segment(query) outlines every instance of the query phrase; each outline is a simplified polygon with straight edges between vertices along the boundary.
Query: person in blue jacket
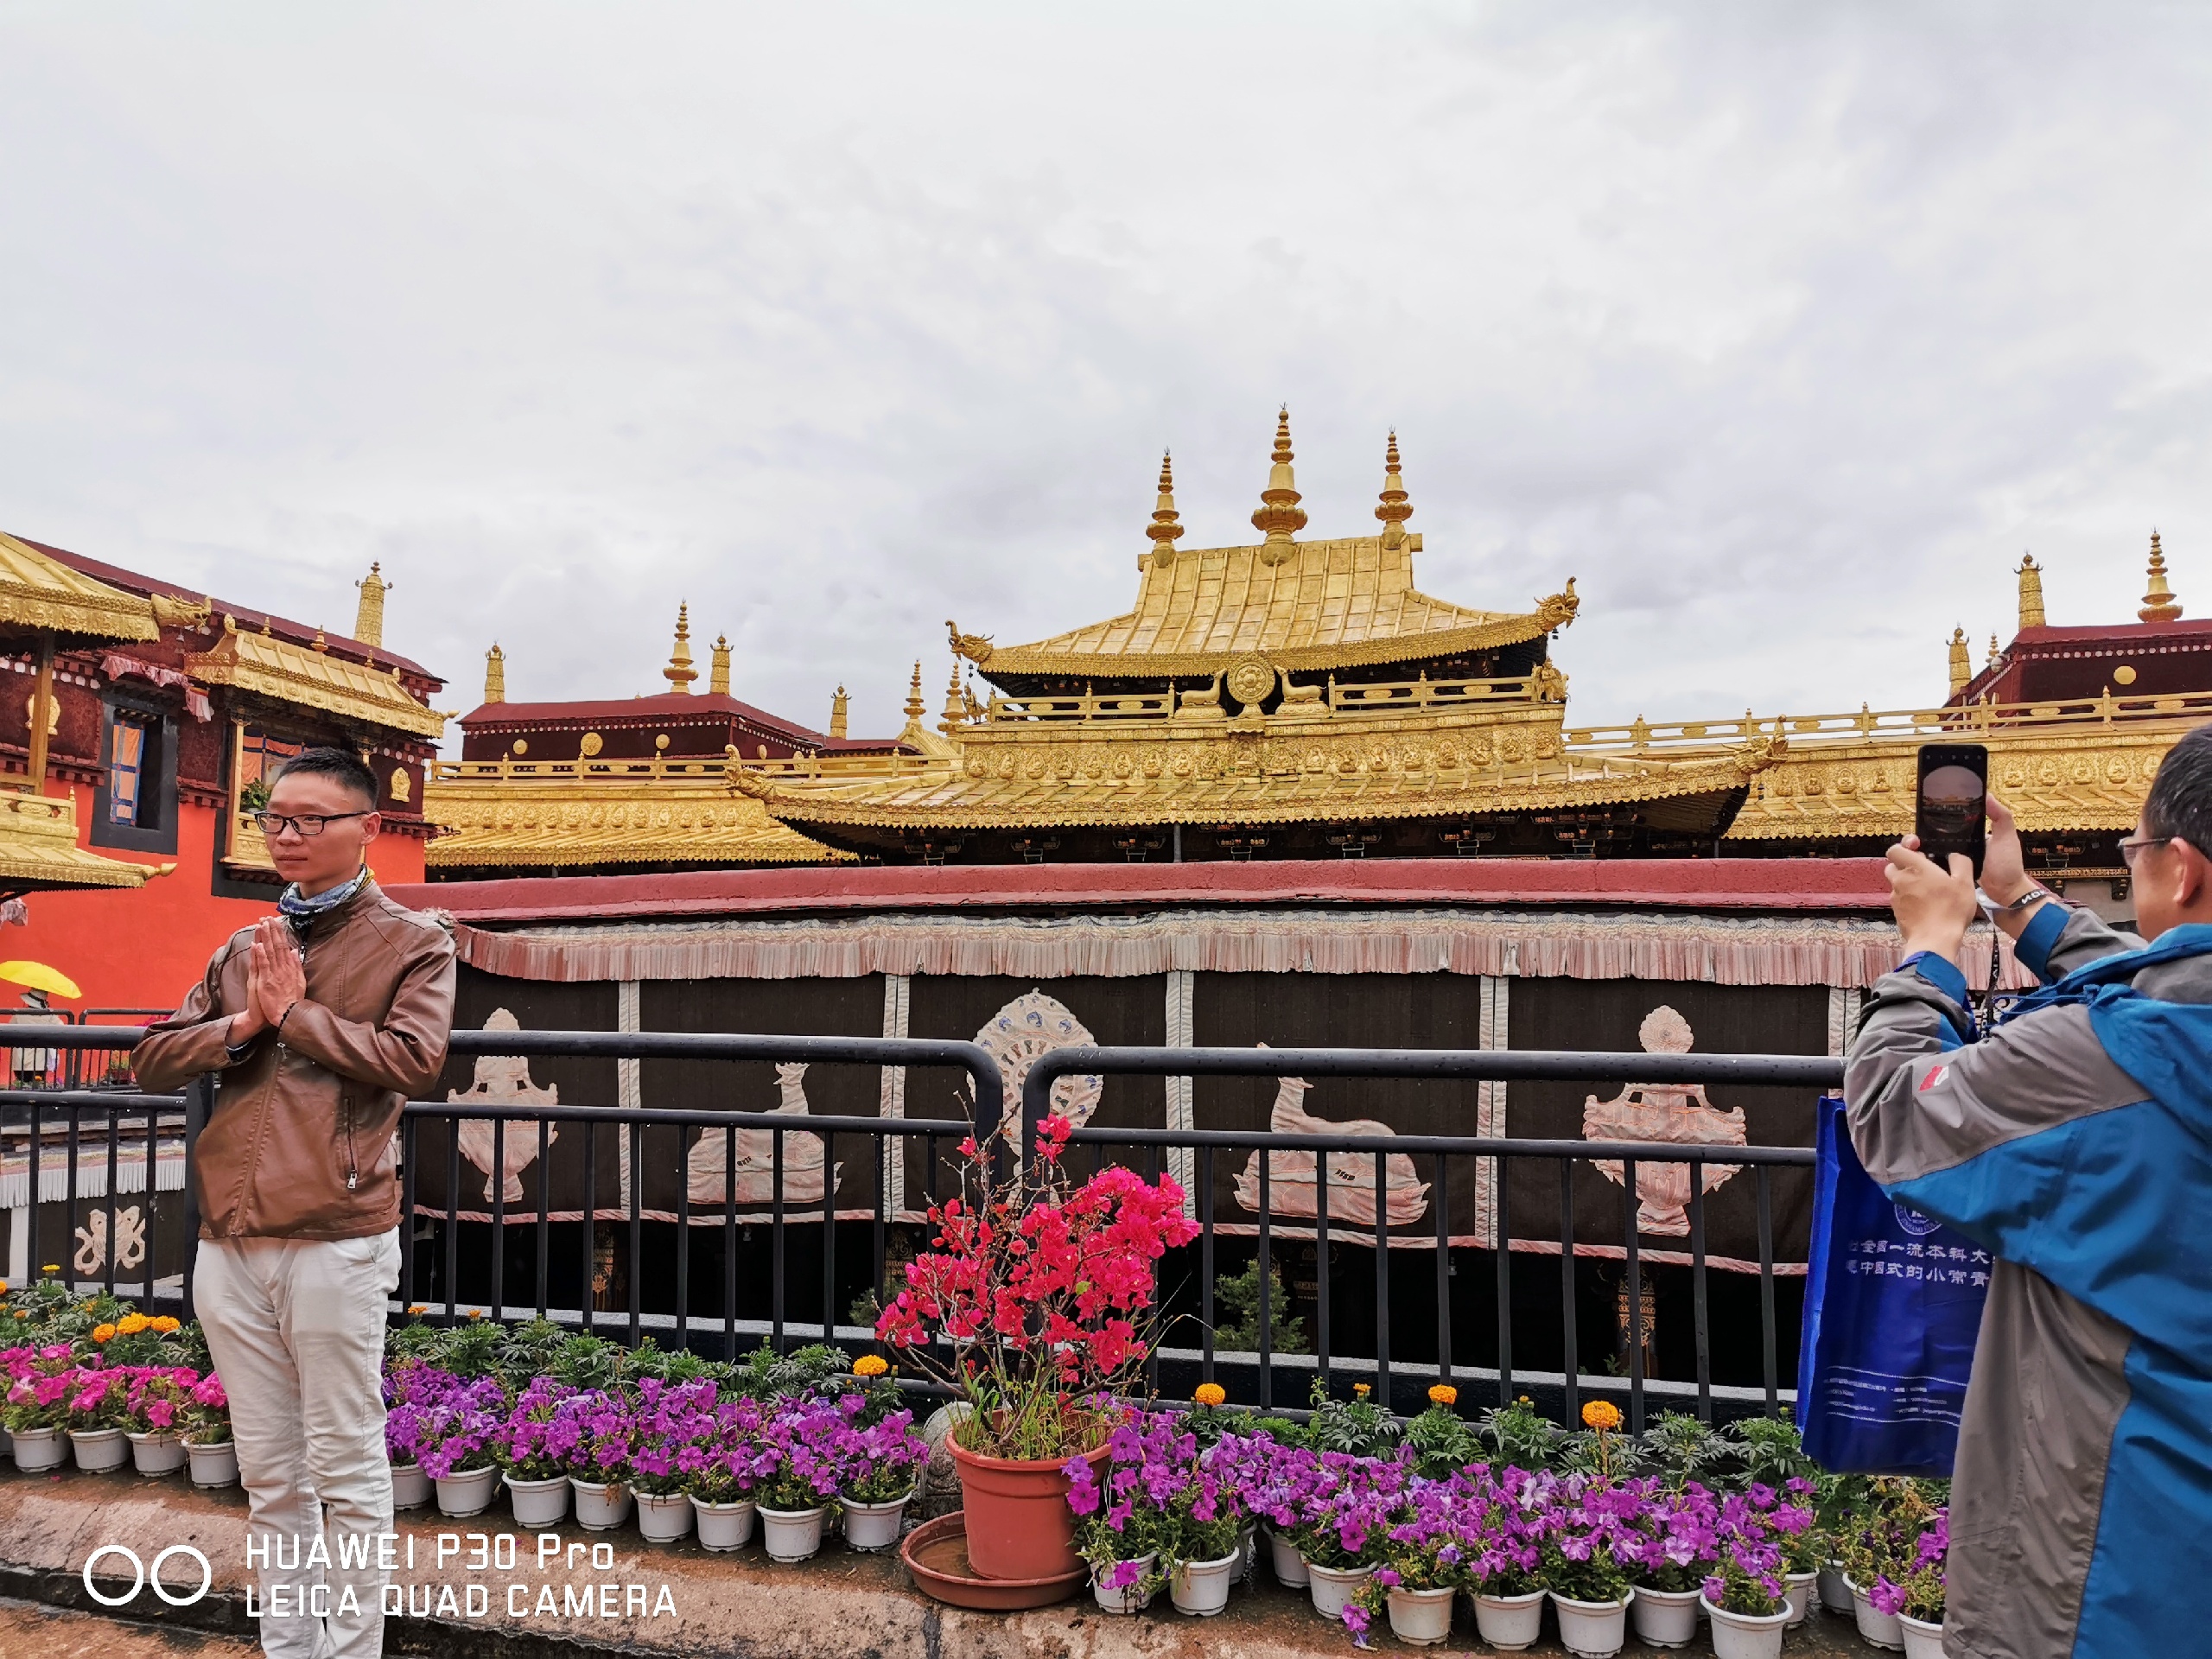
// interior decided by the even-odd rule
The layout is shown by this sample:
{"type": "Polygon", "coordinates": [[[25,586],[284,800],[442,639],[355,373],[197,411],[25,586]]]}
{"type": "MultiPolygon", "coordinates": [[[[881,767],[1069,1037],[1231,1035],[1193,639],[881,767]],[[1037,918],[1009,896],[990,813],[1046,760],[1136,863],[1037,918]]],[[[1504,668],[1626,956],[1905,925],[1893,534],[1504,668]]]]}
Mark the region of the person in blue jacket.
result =
{"type": "Polygon", "coordinates": [[[2212,1622],[2201,1600],[2212,1579],[2212,726],[2190,732],[2166,755],[2122,855],[2130,873],[2140,938],[2067,907],[2027,877],[2012,813],[1993,797],[1982,887],[2022,964],[2047,983],[1996,1030],[1978,1033],[1967,1005],[1964,938],[1981,905],[1966,859],[1940,869],[1909,837],[1887,856],[1904,959],[1877,984],[1848,1057],[1846,1093],[1851,1140],[1867,1171],[1891,1198],[1970,1235],[1996,1258],[1961,1421],[1954,1487],[1943,1650],[1954,1659],[2131,1659],[2212,1653],[2212,1622]]]}

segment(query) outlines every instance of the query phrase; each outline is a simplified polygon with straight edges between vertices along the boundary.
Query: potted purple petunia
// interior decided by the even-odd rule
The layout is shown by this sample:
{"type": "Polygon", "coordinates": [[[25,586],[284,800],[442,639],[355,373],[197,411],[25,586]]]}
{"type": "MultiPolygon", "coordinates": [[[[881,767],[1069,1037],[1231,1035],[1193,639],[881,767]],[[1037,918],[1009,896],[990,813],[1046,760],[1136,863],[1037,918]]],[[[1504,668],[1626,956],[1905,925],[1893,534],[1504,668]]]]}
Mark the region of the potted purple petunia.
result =
{"type": "Polygon", "coordinates": [[[166,1475],[183,1467],[188,1456],[182,1438],[191,1405],[191,1391],[200,1380],[197,1370],[186,1367],[151,1366],[137,1369],[129,1385],[125,1437],[130,1443],[134,1464],[139,1474],[166,1475]]]}
{"type": "Polygon", "coordinates": [[[1605,1478],[1574,1475],[1560,1483],[1543,1549],[1541,1575],[1560,1619],[1561,1644],[1581,1659],[1609,1659],[1625,1644],[1628,1607],[1635,1598],[1633,1567],[1637,1546],[1637,1521],[1643,1500],[1637,1491],[1605,1478]]]}
{"type": "Polygon", "coordinates": [[[630,1484],[636,1498],[639,1532],[650,1542],[673,1542],[690,1533],[694,1516],[683,1453],[712,1421],[715,1385],[706,1378],[676,1384],[649,1376],[638,1382],[639,1396],[634,1413],[630,1484]]]}
{"type": "Polygon", "coordinates": [[[1312,1487],[1302,1493],[1302,1515],[1292,1532],[1307,1568],[1309,1597],[1316,1612],[1331,1620],[1341,1620],[1344,1607],[1374,1571],[1382,1552],[1389,1512],[1405,1480],[1403,1465],[1326,1451],[1319,1455],[1312,1487]]]}
{"type": "Polygon", "coordinates": [[[1706,1580],[1700,1601],[1711,1621],[1715,1659],[1777,1659],[1790,1610],[1782,1579],[1781,1551],[1764,1537],[1756,1523],[1745,1524],[1742,1497],[1732,1497],[1724,1508],[1725,1538],[1715,1572],[1706,1580]]]}
{"type": "Polygon", "coordinates": [[[1643,1484],[1643,1503],[1637,1522],[1638,1535],[1633,1565],[1636,1594],[1631,1611],[1637,1637],[1647,1645],[1662,1648],[1685,1647],[1696,1637],[1700,1590],[1715,1569],[1721,1548],[1720,1505],[1713,1494],[1700,1484],[1690,1480],[1679,1491],[1666,1490],[1655,1482],[1643,1484]]]}
{"type": "Polygon", "coordinates": [[[533,1377],[493,1434],[493,1452],[504,1478],[517,1524],[534,1530],[554,1527],[567,1516],[570,1488],[565,1464],[550,1444],[561,1402],[575,1390],[569,1385],[550,1376],[533,1377]]]}
{"type": "Polygon", "coordinates": [[[849,1422],[836,1403],[818,1399],[793,1396],[781,1400],[762,1430],[763,1450],[773,1454],[772,1466],[757,1483],[756,1499],[766,1549],[772,1560],[786,1563],[807,1560],[819,1549],[830,1506],[840,1487],[849,1422]]]}
{"type": "Polygon", "coordinates": [[[1412,1485],[1389,1516],[1382,1558],[1370,1580],[1357,1590],[1341,1617],[1363,1647],[1375,1616],[1386,1611],[1393,1634],[1411,1646],[1441,1644],[1450,1635],[1453,1599],[1467,1580],[1469,1559],[1480,1554],[1476,1538],[1481,1513],[1471,1486],[1462,1473],[1412,1485]]]}
{"type": "Polygon", "coordinates": [[[901,1531],[905,1509],[912,1494],[918,1472],[927,1463],[930,1449],[916,1430],[911,1411],[901,1408],[863,1426],[865,1399],[857,1393],[842,1396],[838,1408],[847,1424],[838,1495],[847,1544],[856,1551],[874,1552],[895,1547],[901,1531]]]}
{"type": "Polygon", "coordinates": [[[1243,1569],[1245,1514],[1236,1497],[1233,1470],[1198,1453],[1197,1439],[1179,1416],[1171,1418],[1173,1484],[1164,1512],[1162,1563],[1167,1573],[1172,1603],[1180,1613],[1209,1618],[1224,1611],[1230,1585],[1243,1569]]]}
{"type": "Polygon", "coordinates": [[[103,1471],[120,1467],[131,1455],[124,1434],[128,1418],[130,1387],[136,1368],[114,1366],[74,1372],[68,1393],[68,1432],[78,1468],[88,1471],[103,1471]]]}
{"type": "Polygon", "coordinates": [[[474,1516],[488,1508],[496,1494],[499,1471],[493,1441],[510,1406],[503,1386],[496,1376],[482,1376],[458,1383],[443,1398],[423,1408],[416,1449],[422,1471],[435,1484],[440,1513],[454,1519],[474,1516]]]}
{"type": "Polygon", "coordinates": [[[432,1489],[429,1478],[421,1468],[421,1453],[428,1414],[459,1385],[459,1378],[416,1357],[402,1357],[386,1371],[383,1389],[386,1408],[385,1435],[395,1510],[418,1508],[430,1499],[432,1489]]]}
{"type": "Polygon", "coordinates": [[[1879,1575],[1868,1592],[1871,1604],[1878,1611],[1898,1619],[1906,1659],[1942,1659],[1946,1595],[1946,1569],[1948,1538],[1947,1506],[1938,1510],[1916,1538],[1910,1560],[1896,1579],[1879,1575]]]}
{"type": "Polygon", "coordinates": [[[10,1350],[7,1357],[9,1383],[4,1412],[0,1414],[11,1437],[13,1455],[18,1470],[25,1473],[43,1472],[60,1466],[68,1456],[69,1402],[77,1375],[73,1348],[64,1342],[40,1347],[10,1350]]]}
{"type": "Polygon", "coordinates": [[[1090,1569],[1095,1601],[1107,1613],[1129,1616],[1147,1607],[1166,1578],[1158,1560],[1169,1533],[1166,1503],[1179,1482],[1174,1465],[1174,1424],[1163,1414],[1124,1422],[1111,1432],[1103,1471],[1090,1457],[1071,1457],[1065,1465],[1077,1549],[1090,1569]]]}
{"type": "Polygon", "coordinates": [[[1508,1466],[1496,1471],[1478,1464],[1470,1471],[1468,1498],[1480,1553],[1466,1564],[1466,1586],[1474,1602],[1478,1632],[1484,1642],[1502,1650],[1516,1651],[1532,1646],[1540,1637],[1546,1592],[1541,1580],[1542,1549],[1558,1482],[1551,1473],[1508,1466]]]}
{"type": "Polygon", "coordinates": [[[755,1489],[760,1479],[776,1467],[777,1456],[761,1443],[769,1408],[749,1396],[718,1401],[709,1416],[696,1423],[693,1436],[678,1452],[678,1465],[683,1471],[701,1547],[713,1552],[734,1551],[751,1541],[756,1514],[755,1489]]]}
{"type": "Polygon", "coordinates": [[[628,1484],[635,1432],[630,1401],[613,1390],[593,1389],[569,1395],[558,1402],[547,1439],[548,1449],[567,1471],[573,1491],[576,1522],[585,1530],[605,1531],[620,1525],[629,1516],[631,1499],[628,1484]]]}
{"type": "Polygon", "coordinates": [[[219,1375],[212,1370],[199,1378],[190,1391],[184,1439],[194,1486],[219,1489],[238,1482],[236,1446],[232,1430],[227,1395],[219,1375]]]}

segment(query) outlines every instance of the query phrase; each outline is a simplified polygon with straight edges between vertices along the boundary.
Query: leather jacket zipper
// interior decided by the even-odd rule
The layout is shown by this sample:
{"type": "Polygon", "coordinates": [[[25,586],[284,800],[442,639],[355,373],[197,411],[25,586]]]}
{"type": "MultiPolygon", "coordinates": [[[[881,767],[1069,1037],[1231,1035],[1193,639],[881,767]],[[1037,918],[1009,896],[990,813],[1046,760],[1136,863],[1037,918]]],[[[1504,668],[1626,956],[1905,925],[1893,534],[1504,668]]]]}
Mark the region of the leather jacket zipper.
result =
{"type": "Polygon", "coordinates": [[[353,1193],[358,1187],[358,1170],[355,1147],[353,1102],[350,1095],[341,1098],[347,1157],[346,1191],[353,1193]]]}

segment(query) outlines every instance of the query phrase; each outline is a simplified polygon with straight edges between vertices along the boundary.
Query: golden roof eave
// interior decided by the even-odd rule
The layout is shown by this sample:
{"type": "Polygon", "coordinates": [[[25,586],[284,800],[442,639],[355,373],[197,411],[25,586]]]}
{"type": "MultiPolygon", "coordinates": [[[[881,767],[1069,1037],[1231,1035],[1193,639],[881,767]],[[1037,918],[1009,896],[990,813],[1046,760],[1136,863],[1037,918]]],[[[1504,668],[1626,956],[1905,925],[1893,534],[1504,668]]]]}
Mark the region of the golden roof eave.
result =
{"type": "Polygon", "coordinates": [[[424,850],[430,868],[573,867],[647,863],[715,866],[851,861],[853,855],[823,846],[769,816],[758,801],[728,786],[719,763],[702,763],[696,776],[664,768],[613,774],[580,773],[575,763],[551,763],[519,776],[505,763],[435,763],[424,788],[424,817],[444,830],[424,850]]]}
{"type": "Polygon", "coordinates": [[[144,597],[111,587],[80,573],[13,537],[0,532],[0,626],[47,632],[89,641],[153,642],[161,637],[155,606],[144,597]]]}
{"type": "Polygon", "coordinates": [[[1378,537],[1293,543],[1289,557],[1270,565],[1263,544],[1147,555],[1135,607],[1127,613],[1029,644],[1006,648],[950,626],[953,648],[992,677],[1046,676],[1096,678],[1211,675],[1245,656],[1258,655],[1282,669],[1309,672],[1448,656],[1531,640],[1573,621],[1580,606],[1572,582],[1526,614],[1476,611],[1432,598],[1413,586],[1414,537],[1393,544],[1378,537]]]}
{"type": "Polygon", "coordinates": [[[101,856],[77,846],[78,830],[73,798],[48,797],[10,789],[0,791],[0,887],[15,891],[68,889],[137,889],[149,879],[173,871],[175,864],[147,865],[101,856]]]}
{"type": "Polygon", "coordinates": [[[305,648],[270,634],[238,631],[234,618],[226,616],[224,632],[211,651],[186,658],[187,671],[203,683],[225,685],[328,712],[370,726],[431,740],[442,736],[446,716],[414,701],[395,671],[380,671],[334,654],[305,648]]]}

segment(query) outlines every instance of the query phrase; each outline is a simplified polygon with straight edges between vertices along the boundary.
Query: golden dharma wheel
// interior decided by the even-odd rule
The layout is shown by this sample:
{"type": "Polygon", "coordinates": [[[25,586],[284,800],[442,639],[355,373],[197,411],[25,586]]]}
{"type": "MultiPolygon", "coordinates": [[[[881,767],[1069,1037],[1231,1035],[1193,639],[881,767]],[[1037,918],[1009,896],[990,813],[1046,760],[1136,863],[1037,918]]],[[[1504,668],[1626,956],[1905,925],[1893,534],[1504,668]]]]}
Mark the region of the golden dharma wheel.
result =
{"type": "Polygon", "coordinates": [[[1256,655],[1248,655],[1237,659],[1226,671],[1224,688],[1240,703],[1249,706],[1263,702],[1275,689],[1279,671],[1265,658],[1256,655]]]}

